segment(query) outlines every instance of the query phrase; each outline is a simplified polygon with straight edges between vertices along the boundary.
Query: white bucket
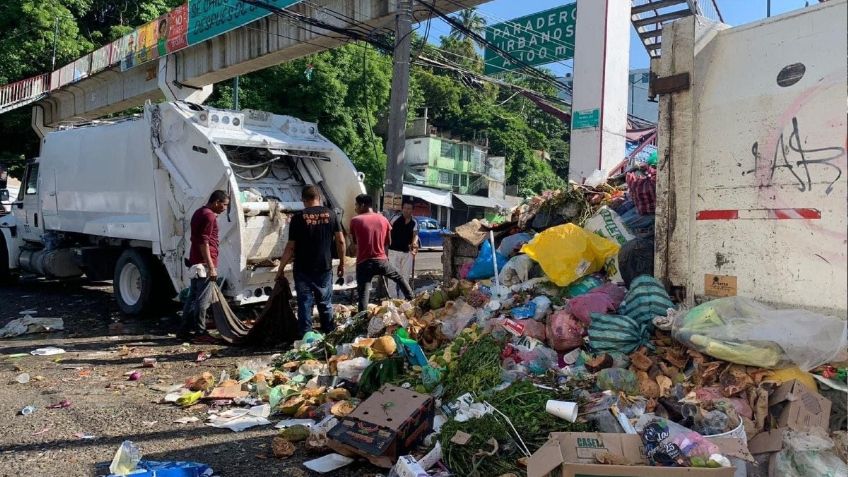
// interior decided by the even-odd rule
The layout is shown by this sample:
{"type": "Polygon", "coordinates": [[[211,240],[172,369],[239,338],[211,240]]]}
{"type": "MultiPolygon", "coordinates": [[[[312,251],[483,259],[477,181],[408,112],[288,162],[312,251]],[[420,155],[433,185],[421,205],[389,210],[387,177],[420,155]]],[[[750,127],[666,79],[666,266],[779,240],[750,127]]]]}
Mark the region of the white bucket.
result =
{"type": "MultiPolygon", "coordinates": [[[[705,436],[708,441],[716,438],[738,438],[743,440],[747,445],[747,436],[744,429],[744,425],[740,419],[740,424],[733,430],[720,434],[705,436]]],[[[734,458],[730,457],[731,462],[735,469],[734,477],[747,477],[747,465],[745,460],[738,458],[734,458]]]]}
{"type": "Polygon", "coordinates": [[[578,414],[578,405],[574,402],[570,402],[554,400],[548,400],[546,404],[546,412],[547,412],[555,416],[569,421],[570,422],[575,422],[578,414]]]}

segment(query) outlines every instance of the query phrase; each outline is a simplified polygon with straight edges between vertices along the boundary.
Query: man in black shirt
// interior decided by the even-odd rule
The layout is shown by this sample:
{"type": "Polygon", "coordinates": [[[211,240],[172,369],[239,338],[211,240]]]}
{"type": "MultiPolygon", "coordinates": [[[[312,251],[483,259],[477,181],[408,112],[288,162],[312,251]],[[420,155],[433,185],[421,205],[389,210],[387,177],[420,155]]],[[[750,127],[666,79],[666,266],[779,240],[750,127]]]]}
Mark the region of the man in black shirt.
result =
{"type": "MultiPolygon", "coordinates": [[[[390,221],[391,227],[391,243],[388,251],[389,261],[406,281],[410,283],[414,259],[418,249],[418,225],[413,216],[413,204],[405,201],[402,205],[402,213],[396,216],[390,221]]],[[[399,286],[389,286],[389,293],[392,298],[402,298],[403,296],[399,286]]]]}
{"type": "Polygon", "coordinates": [[[326,333],[333,331],[335,327],[331,300],[333,280],[332,273],[332,254],[331,249],[334,238],[340,263],[337,269],[337,276],[344,276],[345,239],[336,215],[332,210],[321,205],[320,195],[317,187],[311,185],[304,188],[302,192],[304,210],[294,215],[289,226],[289,238],[279,268],[278,277],[282,277],[285,266],[294,258],[294,278],[298,304],[297,313],[300,336],[312,330],[312,316],[313,302],[317,305],[322,330],[326,333]]]}

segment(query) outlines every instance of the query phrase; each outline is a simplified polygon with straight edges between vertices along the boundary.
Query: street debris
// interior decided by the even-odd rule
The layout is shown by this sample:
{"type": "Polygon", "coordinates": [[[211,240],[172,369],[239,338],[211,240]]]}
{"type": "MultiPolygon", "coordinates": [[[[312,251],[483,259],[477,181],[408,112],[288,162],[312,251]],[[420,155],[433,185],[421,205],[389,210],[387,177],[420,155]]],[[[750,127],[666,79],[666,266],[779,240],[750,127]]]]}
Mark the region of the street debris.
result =
{"type": "Polygon", "coordinates": [[[26,312],[22,312],[26,316],[8,322],[0,331],[0,338],[5,338],[21,336],[27,334],[42,333],[46,332],[59,331],[64,330],[64,322],[62,318],[45,318],[29,316],[37,312],[28,309],[26,312]]]}
{"type": "Polygon", "coordinates": [[[55,347],[47,347],[43,348],[39,348],[34,350],[30,352],[31,355],[38,356],[51,356],[55,355],[64,354],[65,350],[61,348],[55,347]]]}
{"type": "Polygon", "coordinates": [[[202,463],[177,461],[171,462],[166,462],[143,460],[141,451],[132,441],[124,441],[116,452],[109,466],[109,473],[106,477],[116,477],[130,475],[134,477],[162,477],[166,476],[183,477],[211,477],[214,473],[210,467],[202,463]]]}

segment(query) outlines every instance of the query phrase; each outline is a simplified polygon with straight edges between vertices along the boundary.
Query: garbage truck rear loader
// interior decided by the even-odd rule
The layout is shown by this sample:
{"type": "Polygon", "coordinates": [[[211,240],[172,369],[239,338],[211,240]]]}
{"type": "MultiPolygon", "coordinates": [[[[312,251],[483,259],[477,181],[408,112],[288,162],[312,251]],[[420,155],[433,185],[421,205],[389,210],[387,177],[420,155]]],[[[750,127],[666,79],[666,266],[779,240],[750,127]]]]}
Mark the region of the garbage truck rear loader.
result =
{"type": "Polygon", "coordinates": [[[140,314],[186,287],[189,281],[184,261],[189,254],[191,216],[217,188],[231,194],[231,207],[218,217],[220,238],[219,273],[224,280],[223,291],[234,303],[241,305],[266,301],[273,287],[279,258],[285,246],[289,213],[302,209],[301,192],[305,184],[318,184],[328,206],[335,210],[344,225],[353,215],[354,196],[363,192],[362,178],[344,153],[319,133],[315,124],[261,111],[227,111],[181,102],[146,104],[143,116],[89,124],[47,133],[42,140],[40,156],[28,166],[21,190],[10,215],[0,218],[0,277],[28,272],[56,279],[85,275],[92,280],[112,280],[118,305],[125,314],[140,314]]]}
{"type": "Polygon", "coordinates": [[[836,0],[732,29],[700,17],[683,18],[663,28],[661,58],[652,65],[655,91],[660,94],[659,145],[655,271],[688,304],[715,297],[740,295],[786,308],[803,308],[845,317],[848,299],[848,236],[848,200],[848,171],[846,125],[846,0],[836,0]]]}

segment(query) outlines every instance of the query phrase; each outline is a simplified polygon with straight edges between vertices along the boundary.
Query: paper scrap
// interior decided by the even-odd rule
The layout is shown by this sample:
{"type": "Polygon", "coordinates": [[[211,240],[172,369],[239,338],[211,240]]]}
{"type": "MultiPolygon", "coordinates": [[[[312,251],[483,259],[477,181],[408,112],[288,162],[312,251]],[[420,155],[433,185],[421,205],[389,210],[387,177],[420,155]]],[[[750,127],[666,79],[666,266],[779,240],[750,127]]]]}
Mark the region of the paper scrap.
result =
{"type": "Polygon", "coordinates": [[[350,464],[355,460],[352,458],[335,453],[331,453],[320,458],[304,462],[304,466],[313,471],[321,473],[331,472],[350,464]]]}

